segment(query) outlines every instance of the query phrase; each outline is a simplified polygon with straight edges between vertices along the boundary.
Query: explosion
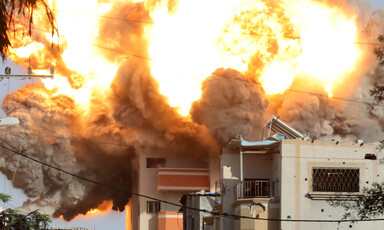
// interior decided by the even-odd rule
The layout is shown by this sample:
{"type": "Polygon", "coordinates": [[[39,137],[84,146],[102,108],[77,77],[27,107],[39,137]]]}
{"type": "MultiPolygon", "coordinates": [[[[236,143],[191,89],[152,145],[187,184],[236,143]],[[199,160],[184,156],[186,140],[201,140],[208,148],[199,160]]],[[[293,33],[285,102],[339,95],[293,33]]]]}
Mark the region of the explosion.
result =
{"type": "MultiPolygon", "coordinates": [[[[383,121],[382,111],[358,112],[367,110],[364,105],[350,106],[327,97],[332,95],[347,96],[356,95],[358,82],[367,76],[377,74],[370,70],[374,65],[365,62],[372,59],[372,51],[356,43],[358,41],[371,41],[383,28],[380,16],[360,23],[359,7],[352,6],[354,2],[338,2],[317,0],[195,1],[186,0],[174,1],[95,1],[50,0],[49,4],[55,15],[59,33],[52,36],[43,12],[35,13],[31,37],[23,35],[27,25],[21,16],[15,27],[9,58],[17,63],[29,63],[37,72],[45,72],[51,65],[56,67],[55,79],[43,80],[42,85],[29,85],[9,95],[3,105],[5,111],[14,108],[8,115],[20,118],[20,125],[7,128],[2,135],[3,140],[14,149],[81,176],[107,184],[113,181],[115,187],[131,190],[136,173],[135,157],[149,147],[154,152],[170,151],[166,147],[171,146],[174,154],[191,154],[215,157],[229,139],[241,134],[248,140],[258,140],[265,120],[271,113],[278,114],[300,131],[315,137],[338,137],[344,139],[365,138],[374,139],[376,134],[380,134],[383,121]],[[300,96],[292,90],[315,91],[319,93],[300,96]],[[370,32],[364,35],[360,34],[362,23],[370,32]],[[375,132],[367,131],[369,127],[376,127],[375,132]]],[[[0,159],[0,170],[10,179],[17,168],[14,186],[23,189],[31,199],[22,206],[26,210],[39,209],[68,220],[102,206],[110,199],[112,209],[123,210],[129,199],[127,195],[98,187],[29,161],[4,152],[0,159]]]]}
{"type": "Polygon", "coordinates": [[[201,95],[201,82],[217,68],[233,68],[254,79],[260,81],[267,94],[273,94],[282,93],[290,87],[295,77],[303,75],[307,78],[316,79],[323,88],[329,93],[335,88],[354,71],[353,66],[357,65],[361,56],[361,50],[353,43],[358,39],[356,17],[353,13],[349,13],[336,6],[328,6],[321,2],[304,0],[288,1],[212,1],[207,5],[202,2],[190,1],[180,1],[174,14],[160,4],[151,15],[156,24],[149,29],[149,54],[152,59],[151,64],[151,73],[160,84],[160,92],[168,97],[170,105],[181,109],[179,111],[186,116],[193,101],[198,100],[201,95]],[[211,16],[214,8],[215,15],[211,16]],[[193,16],[198,12],[198,17],[193,16]]]}

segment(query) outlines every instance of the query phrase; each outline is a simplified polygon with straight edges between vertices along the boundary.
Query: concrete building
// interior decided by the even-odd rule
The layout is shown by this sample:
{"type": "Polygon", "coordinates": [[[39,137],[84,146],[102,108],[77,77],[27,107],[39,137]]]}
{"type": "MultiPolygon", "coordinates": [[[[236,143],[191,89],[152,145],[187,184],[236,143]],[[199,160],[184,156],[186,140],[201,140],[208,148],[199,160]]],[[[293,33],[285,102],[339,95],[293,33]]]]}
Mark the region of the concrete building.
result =
{"type": "MultiPolygon", "coordinates": [[[[209,156],[204,157],[189,155],[160,154],[143,150],[138,158],[138,174],[136,180],[138,190],[137,193],[174,203],[181,205],[180,199],[184,194],[203,190],[208,192],[215,189],[215,181],[219,179],[219,161],[210,161],[209,156]]],[[[131,219],[126,221],[131,225],[126,229],[171,230],[179,230],[183,228],[183,215],[181,211],[179,213],[180,207],[141,197],[133,196],[131,207],[131,219]]]]}
{"type": "Polygon", "coordinates": [[[133,197],[132,202],[131,229],[204,230],[226,230],[239,229],[276,230],[373,229],[382,229],[382,222],[304,222],[291,220],[317,220],[330,221],[341,220],[345,211],[340,207],[333,207],[329,204],[328,199],[339,199],[350,200],[361,194],[364,187],[369,186],[374,182],[384,182],[383,146],[379,142],[367,144],[362,142],[341,143],[337,141],[310,140],[274,117],[268,125],[263,141],[249,142],[240,138],[231,140],[223,150],[220,159],[209,157],[204,158],[190,155],[179,156],[170,154],[162,154],[147,152],[138,157],[137,193],[179,204],[181,197],[185,206],[223,214],[217,215],[183,208],[184,214],[180,212],[180,207],[162,203],[141,197],[133,197]],[[212,194],[220,188],[220,195],[212,194]],[[234,218],[234,215],[252,218],[234,218]],[[272,130],[276,135],[270,136],[272,130]]]}
{"type": "MultiPolygon", "coordinates": [[[[204,229],[206,224],[211,225],[213,224],[214,219],[209,211],[216,211],[215,209],[220,203],[220,195],[217,193],[208,192],[210,193],[202,192],[198,192],[196,193],[192,193],[183,195],[180,202],[187,208],[182,209],[184,218],[183,225],[183,230],[204,229]],[[205,212],[198,210],[206,210],[205,212]]],[[[217,230],[219,226],[215,226],[217,230]]]]}
{"type": "Polygon", "coordinates": [[[319,223],[311,222],[289,221],[290,220],[341,220],[345,211],[340,207],[333,207],[329,204],[328,199],[341,199],[350,200],[361,194],[364,187],[369,186],[374,182],[384,182],[384,164],[380,163],[384,158],[381,142],[366,144],[361,141],[354,143],[340,143],[336,141],[307,140],[303,137],[299,139],[290,139],[285,135],[276,135],[277,139],[271,137],[259,142],[248,142],[241,139],[232,139],[223,150],[220,161],[221,181],[221,203],[213,208],[223,213],[251,217],[256,219],[239,218],[235,220],[224,216],[211,215],[211,221],[206,221],[204,230],[215,229],[293,230],[356,229],[382,229],[382,222],[323,222],[319,223]]]}

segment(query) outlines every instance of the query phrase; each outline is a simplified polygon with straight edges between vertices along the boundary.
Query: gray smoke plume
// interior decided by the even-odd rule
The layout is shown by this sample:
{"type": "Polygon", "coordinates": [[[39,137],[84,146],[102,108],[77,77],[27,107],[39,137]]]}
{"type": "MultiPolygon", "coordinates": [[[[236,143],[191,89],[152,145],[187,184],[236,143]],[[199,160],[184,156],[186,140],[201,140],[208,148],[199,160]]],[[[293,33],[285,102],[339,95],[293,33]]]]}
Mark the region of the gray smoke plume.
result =
{"type": "Polygon", "coordinates": [[[376,58],[373,52],[374,46],[369,44],[375,43],[379,34],[384,34],[384,11],[380,9],[371,13],[368,5],[359,1],[353,1],[351,0],[346,3],[345,7],[359,12],[359,24],[361,28],[360,40],[356,42],[365,53],[364,60],[356,68],[355,72],[347,78],[341,88],[336,90],[335,97],[345,98],[348,100],[341,100],[337,98],[328,98],[326,93],[322,90],[313,87],[310,82],[304,86],[293,83],[292,87],[295,91],[289,90],[282,95],[273,99],[274,101],[268,109],[267,118],[272,114],[279,115],[281,119],[300,131],[307,134],[313,138],[328,139],[336,138],[345,141],[355,141],[359,139],[369,142],[381,140],[384,133],[384,108],[380,106],[371,107],[374,102],[369,93],[375,83],[383,83],[383,74],[382,69],[378,68],[376,58]],[[312,94],[304,93],[296,91],[315,92],[312,94]]]}
{"type": "Polygon", "coordinates": [[[202,86],[203,93],[201,99],[195,102],[191,109],[191,113],[193,120],[200,124],[204,124],[209,130],[218,142],[222,144],[235,137],[241,135],[248,140],[259,140],[262,130],[264,111],[268,105],[268,101],[264,97],[264,92],[258,82],[248,79],[235,70],[229,69],[218,69],[209,77],[205,80],[202,86]]]}
{"type": "MultiPolygon", "coordinates": [[[[8,115],[18,117],[21,121],[20,125],[4,129],[1,144],[27,155],[67,171],[102,183],[115,182],[114,186],[129,190],[133,173],[130,162],[134,155],[134,149],[123,145],[107,147],[97,139],[100,135],[89,137],[82,136],[83,128],[79,124],[79,112],[74,104],[73,100],[65,96],[53,96],[51,92],[39,87],[28,86],[8,96],[8,105],[16,108],[8,115]]],[[[113,200],[113,209],[122,210],[130,197],[125,194],[103,188],[75,178],[71,176],[8,152],[3,150],[1,171],[6,174],[8,178],[14,178],[14,186],[23,189],[26,195],[35,199],[27,201],[24,205],[24,210],[29,211],[39,209],[47,213],[52,213],[56,217],[63,216],[67,221],[80,213],[85,214],[90,208],[95,208],[105,200],[113,200]]],[[[110,138],[102,138],[106,142],[116,138],[111,131],[117,128],[112,125],[92,120],[93,123],[89,124],[87,131],[97,133],[98,128],[103,127],[107,131],[101,134],[110,138]]]]}
{"type": "MultiPolygon", "coordinates": [[[[88,115],[83,114],[76,106],[73,100],[65,96],[53,96],[53,92],[40,88],[26,87],[8,96],[3,108],[7,110],[6,106],[15,107],[9,115],[17,117],[21,120],[20,126],[8,127],[3,144],[9,144],[11,148],[52,165],[101,183],[110,184],[113,180],[113,186],[132,192],[132,180],[135,176],[135,169],[132,162],[136,154],[141,154],[134,149],[145,147],[153,148],[157,152],[169,152],[169,145],[173,155],[191,154],[209,157],[218,153],[218,145],[206,127],[181,116],[172,108],[168,105],[165,97],[158,93],[158,86],[152,78],[146,61],[131,59],[121,66],[111,86],[111,95],[104,96],[96,92],[92,96],[90,108],[88,115]]],[[[56,217],[62,216],[67,220],[98,206],[105,200],[113,200],[113,210],[123,210],[129,198],[129,194],[113,191],[78,179],[12,154],[3,151],[6,157],[2,159],[5,166],[0,168],[10,179],[17,168],[14,184],[17,188],[22,188],[29,197],[36,198],[25,203],[23,209],[29,211],[39,208],[45,212],[52,213],[56,217]]]]}
{"type": "MultiPolygon", "coordinates": [[[[9,95],[3,105],[3,110],[14,109],[7,115],[17,117],[21,120],[20,125],[2,129],[0,144],[75,174],[106,184],[130,191],[134,185],[133,180],[136,176],[136,158],[144,148],[149,148],[155,152],[172,154],[176,156],[198,156],[205,159],[217,156],[222,146],[230,139],[242,134],[246,140],[259,140],[263,123],[274,113],[298,130],[317,138],[339,138],[347,140],[361,139],[374,140],[383,133],[384,111],[381,107],[372,109],[364,103],[343,101],[328,98],[318,94],[302,95],[297,92],[289,91],[282,95],[271,97],[268,103],[263,90],[257,80],[259,76],[245,76],[232,69],[218,69],[204,81],[202,88],[202,97],[192,105],[190,117],[183,117],[167,104],[167,99],[159,93],[159,86],[150,73],[146,41],[143,37],[144,29],[143,24],[152,23],[143,3],[116,3],[109,14],[126,19],[123,23],[112,22],[104,17],[99,39],[100,44],[109,44],[109,49],[104,49],[103,55],[113,62],[125,57],[107,93],[95,90],[92,96],[88,113],[84,113],[72,99],[37,86],[28,86],[9,95]]],[[[0,149],[0,171],[13,181],[14,186],[22,189],[32,199],[24,203],[23,210],[40,210],[70,220],[79,214],[98,207],[104,200],[112,200],[114,210],[123,210],[129,198],[129,194],[117,192],[78,179],[0,149]]],[[[375,69],[375,59],[372,54],[364,64],[364,68],[357,72],[348,83],[354,82],[346,92],[337,95],[370,102],[369,88],[383,77],[375,69]]],[[[373,41],[382,30],[383,12],[377,11],[363,23],[366,29],[361,41],[373,41]]],[[[62,64],[61,71],[68,74],[74,88],[81,87],[82,81],[62,64]]],[[[257,52],[254,56],[254,63],[249,68],[260,74],[266,63],[260,63],[257,52]]],[[[171,1],[170,11],[177,7],[177,1],[171,1]]],[[[276,42],[272,42],[273,48],[278,49],[276,42]]],[[[297,90],[309,90],[297,86],[297,90]]]]}
{"type": "MultiPolygon", "coordinates": [[[[169,107],[166,98],[158,93],[158,86],[150,74],[147,60],[139,57],[133,57],[122,64],[111,86],[111,92],[107,96],[95,89],[91,99],[89,112],[85,114],[77,106],[71,98],[62,95],[54,96],[55,91],[49,91],[41,87],[28,86],[8,96],[3,105],[4,110],[14,109],[7,115],[18,117],[21,122],[19,126],[5,128],[2,144],[61,169],[98,182],[111,185],[132,192],[132,178],[136,177],[136,166],[132,163],[139,152],[135,149],[150,148],[157,152],[169,152],[172,146],[171,154],[179,155],[188,154],[214,155],[218,153],[218,146],[206,127],[197,124],[187,118],[181,117],[174,109],[169,107]]],[[[39,210],[69,220],[81,213],[85,214],[89,209],[97,208],[104,200],[112,200],[114,210],[123,210],[130,197],[127,193],[116,192],[73,177],[5,151],[2,150],[0,170],[11,180],[15,174],[13,182],[15,187],[22,188],[30,199],[22,206],[25,211],[39,210]]],[[[128,3],[115,6],[120,17],[127,18],[126,22],[113,25],[107,22],[101,27],[102,35],[99,41],[111,44],[111,50],[105,50],[110,53],[115,48],[146,56],[146,41],[142,38],[143,22],[150,21],[142,3],[128,3]]],[[[110,60],[114,60],[113,55],[109,55],[110,60]]]]}

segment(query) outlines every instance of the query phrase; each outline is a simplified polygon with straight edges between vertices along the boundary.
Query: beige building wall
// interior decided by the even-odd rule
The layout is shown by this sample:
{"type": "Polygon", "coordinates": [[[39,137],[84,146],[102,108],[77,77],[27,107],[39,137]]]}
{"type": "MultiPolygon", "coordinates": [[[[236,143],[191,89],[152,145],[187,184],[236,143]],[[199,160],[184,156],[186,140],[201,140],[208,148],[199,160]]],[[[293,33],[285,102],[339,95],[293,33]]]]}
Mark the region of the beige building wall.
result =
{"type": "MultiPolygon", "coordinates": [[[[360,172],[360,193],[363,187],[368,186],[373,182],[383,181],[383,169],[383,165],[379,163],[379,159],[383,158],[382,154],[379,150],[377,144],[340,143],[333,141],[314,141],[314,142],[299,140],[283,140],[281,148],[281,182],[281,219],[316,220],[316,219],[327,220],[340,220],[345,211],[341,208],[336,208],[329,205],[326,199],[335,193],[312,192],[312,167],[358,168],[360,172]],[[377,160],[364,159],[366,154],[378,154],[377,160]]],[[[293,222],[281,222],[281,229],[299,230],[347,229],[382,229],[382,222],[331,223],[315,223],[293,222]]]]}
{"type": "MultiPolygon", "coordinates": [[[[234,188],[240,181],[240,164],[238,151],[232,150],[233,149],[224,148],[221,157],[221,162],[220,166],[221,172],[221,183],[222,183],[221,187],[222,201],[221,199],[222,204],[222,208],[224,213],[234,213],[234,208],[233,210],[232,205],[236,200],[234,188]]],[[[233,219],[225,218],[220,218],[220,222],[218,225],[220,226],[220,230],[231,229],[235,229],[235,224],[233,219]]]]}
{"type": "MultiPolygon", "coordinates": [[[[363,143],[340,143],[336,141],[316,141],[294,140],[281,140],[279,148],[267,154],[243,154],[243,166],[244,178],[250,178],[269,179],[273,185],[272,198],[237,199],[235,186],[240,182],[240,162],[239,149],[225,148],[222,153],[220,166],[222,182],[222,204],[223,212],[231,214],[264,218],[269,218],[299,220],[340,220],[345,212],[343,208],[331,206],[327,200],[332,197],[343,195],[348,199],[361,193],[363,188],[369,186],[374,182],[384,182],[384,164],[380,162],[384,159],[384,155],[378,143],[367,144],[363,143]],[[359,191],[355,193],[341,193],[313,191],[313,168],[358,169],[359,177],[359,191]],[[366,154],[374,154],[378,159],[365,159],[366,154]]],[[[369,229],[382,229],[382,222],[355,222],[335,223],[325,222],[319,223],[313,222],[277,221],[279,222],[244,219],[235,220],[221,217],[218,225],[221,229],[290,230],[358,229],[362,230],[369,229]]]]}
{"type": "MultiPolygon", "coordinates": [[[[157,189],[158,181],[158,168],[147,168],[147,158],[166,158],[166,163],[165,168],[209,168],[209,157],[204,159],[194,156],[178,156],[171,153],[164,154],[143,150],[142,153],[138,157],[138,172],[139,170],[137,181],[138,193],[141,194],[167,201],[181,205],[179,201],[183,194],[190,192],[191,191],[166,191],[157,189]]],[[[157,230],[158,226],[158,213],[147,213],[146,209],[147,205],[147,201],[152,201],[146,198],[138,197],[133,203],[132,208],[134,217],[134,210],[137,209],[137,220],[133,219],[133,229],[147,230],[157,230]]],[[[176,212],[181,208],[176,206],[162,203],[160,212],[176,212]]],[[[182,219],[179,225],[182,226],[182,219]]]]}
{"type": "MultiPolygon", "coordinates": [[[[239,150],[224,148],[221,158],[222,191],[222,198],[223,212],[232,214],[248,216],[254,215],[253,207],[259,203],[263,205],[266,209],[266,210],[260,213],[258,217],[265,218],[279,218],[280,214],[279,197],[280,179],[280,155],[276,153],[261,154],[253,153],[243,153],[243,174],[244,178],[255,179],[269,179],[271,184],[272,183],[276,184],[276,197],[270,198],[237,199],[235,186],[240,183],[240,159],[239,150]]],[[[229,218],[220,218],[220,229],[224,230],[235,229],[279,229],[279,222],[269,223],[265,221],[246,219],[236,220],[229,218]]]]}

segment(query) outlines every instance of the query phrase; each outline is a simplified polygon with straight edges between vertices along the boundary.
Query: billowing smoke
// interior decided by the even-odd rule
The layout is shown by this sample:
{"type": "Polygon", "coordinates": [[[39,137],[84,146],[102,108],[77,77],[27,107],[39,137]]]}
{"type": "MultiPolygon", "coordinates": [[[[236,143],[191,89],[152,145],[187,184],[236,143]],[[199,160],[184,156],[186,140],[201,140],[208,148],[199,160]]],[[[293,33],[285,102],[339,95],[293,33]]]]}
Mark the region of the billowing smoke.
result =
{"type": "Polygon", "coordinates": [[[317,88],[309,81],[307,82],[303,81],[299,84],[292,83],[291,90],[286,91],[283,95],[275,97],[268,110],[268,116],[272,114],[279,115],[281,119],[285,121],[293,127],[313,138],[326,139],[330,139],[334,138],[345,141],[354,141],[361,139],[367,142],[380,141],[384,133],[384,111],[382,106],[371,106],[375,103],[369,93],[375,83],[383,83],[383,73],[381,68],[378,68],[376,58],[373,52],[378,36],[384,33],[384,10],[379,9],[371,13],[367,4],[360,1],[351,1],[346,2],[350,8],[359,12],[360,24],[363,29],[360,40],[355,43],[365,50],[364,62],[359,66],[354,66],[355,72],[348,77],[337,91],[334,98],[328,98],[327,93],[317,88]]]}
{"type": "Polygon", "coordinates": [[[203,92],[201,99],[195,102],[191,109],[192,119],[198,123],[206,126],[218,142],[223,144],[232,138],[242,135],[246,140],[259,140],[260,138],[263,123],[264,109],[268,106],[268,102],[264,97],[264,93],[259,83],[247,79],[237,71],[230,69],[218,69],[213,73],[211,77],[207,78],[203,84],[202,88],[203,92]]]}
{"type": "MultiPolygon", "coordinates": [[[[144,34],[144,25],[152,22],[143,3],[116,3],[111,10],[117,18],[126,18],[123,23],[111,22],[106,16],[101,24],[99,42],[109,44],[109,49],[102,52],[107,59],[113,61],[125,59],[119,63],[119,68],[108,92],[95,90],[93,94],[87,111],[67,96],[57,95],[41,86],[27,86],[9,95],[3,104],[3,109],[7,111],[12,108],[8,116],[18,117],[21,121],[20,125],[2,129],[0,144],[75,174],[106,184],[110,184],[121,189],[132,191],[137,168],[135,163],[143,148],[150,149],[154,152],[172,154],[180,156],[190,155],[215,157],[228,140],[241,135],[248,140],[259,140],[263,125],[272,113],[278,116],[298,130],[315,138],[339,138],[345,140],[364,139],[368,141],[378,140],[383,133],[384,121],[384,110],[380,107],[372,108],[362,101],[371,102],[369,91],[373,84],[383,79],[376,67],[375,59],[371,51],[365,52],[370,54],[363,68],[359,68],[348,82],[349,89],[343,88],[334,94],[341,97],[353,98],[360,102],[333,99],[326,97],[322,89],[308,88],[311,84],[293,83],[292,88],[283,94],[267,98],[260,84],[257,80],[260,76],[243,75],[236,70],[220,68],[216,70],[203,82],[201,98],[193,103],[189,117],[183,117],[174,108],[170,107],[166,97],[159,93],[159,85],[151,75],[148,57],[148,46],[144,34]],[[300,92],[314,89],[319,93],[311,94],[300,92]]],[[[98,206],[106,200],[112,201],[114,210],[123,210],[129,198],[128,194],[104,188],[78,179],[1,149],[0,162],[0,170],[10,179],[14,178],[14,186],[22,189],[32,199],[24,203],[24,210],[39,210],[69,220],[76,216],[98,206]]],[[[384,32],[382,24],[384,17],[383,11],[377,11],[370,17],[364,16],[361,23],[367,29],[361,41],[374,41],[379,33],[384,32]]],[[[67,69],[63,61],[58,59],[59,70],[70,79],[73,88],[81,87],[84,79],[76,73],[67,69]]],[[[263,49],[279,50],[276,42],[271,42],[271,46],[263,49]]],[[[248,68],[254,70],[266,64],[255,63],[248,68]]],[[[37,65],[43,59],[31,58],[37,65]]],[[[170,11],[174,10],[175,4],[170,4],[170,11]]],[[[364,7],[362,15],[368,15],[364,7]]],[[[51,52],[52,56],[62,54],[51,52]]]]}
{"type": "MultiPolygon", "coordinates": [[[[133,162],[142,148],[150,148],[155,152],[170,152],[176,155],[186,154],[208,156],[218,154],[218,145],[206,127],[180,115],[168,105],[167,99],[158,92],[158,85],[151,75],[147,60],[131,56],[121,65],[111,86],[110,92],[94,90],[87,113],[70,98],[45,89],[41,86],[28,86],[8,95],[3,106],[4,111],[13,110],[7,115],[18,117],[21,122],[19,126],[13,126],[3,131],[2,144],[15,150],[77,175],[105,184],[111,184],[120,189],[132,191],[137,166],[133,162]]],[[[43,212],[50,213],[55,217],[62,216],[65,220],[70,220],[80,213],[85,214],[88,210],[96,208],[105,200],[112,200],[114,210],[123,210],[130,197],[128,193],[122,193],[86,182],[2,150],[0,169],[10,180],[14,177],[14,186],[23,189],[31,199],[24,203],[23,210],[30,211],[38,209],[43,212]]],[[[119,23],[114,26],[109,22],[105,22],[101,29],[103,36],[99,38],[102,43],[108,42],[126,51],[146,56],[146,41],[142,38],[143,22],[151,22],[141,2],[116,5],[118,17],[127,18],[126,23],[119,23]]],[[[80,79],[69,78],[75,82],[80,79]]],[[[108,56],[113,61],[114,55],[108,56]]],[[[68,76],[76,76],[71,72],[68,76]]],[[[71,87],[78,88],[73,83],[71,87]]]]}
{"type": "MultiPolygon", "coordinates": [[[[65,96],[52,96],[52,93],[43,88],[32,86],[28,86],[8,96],[7,106],[16,106],[12,115],[18,117],[21,121],[20,125],[3,130],[2,144],[22,153],[62,169],[102,183],[107,183],[111,180],[115,182],[115,186],[124,189],[130,190],[132,170],[130,162],[135,154],[133,148],[126,145],[113,146],[119,143],[120,136],[114,133],[115,127],[95,114],[95,119],[86,122],[90,122],[86,133],[81,126],[79,112],[71,99],[65,96]],[[107,142],[113,139],[112,146],[105,147],[100,141],[101,138],[107,142]],[[90,136],[89,133],[97,133],[104,128],[103,134],[90,136]]],[[[42,209],[49,213],[53,213],[57,217],[62,215],[67,221],[80,213],[84,214],[91,208],[95,208],[105,200],[113,200],[113,207],[117,210],[123,210],[129,196],[85,182],[37,163],[7,152],[3,152],[2,165],[2,171],[10,178],[14,177],[14,186],[23,189],[27,196],[36,198],[25,203],[26,209],[42,209]]]]}

